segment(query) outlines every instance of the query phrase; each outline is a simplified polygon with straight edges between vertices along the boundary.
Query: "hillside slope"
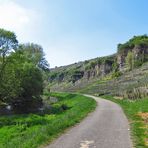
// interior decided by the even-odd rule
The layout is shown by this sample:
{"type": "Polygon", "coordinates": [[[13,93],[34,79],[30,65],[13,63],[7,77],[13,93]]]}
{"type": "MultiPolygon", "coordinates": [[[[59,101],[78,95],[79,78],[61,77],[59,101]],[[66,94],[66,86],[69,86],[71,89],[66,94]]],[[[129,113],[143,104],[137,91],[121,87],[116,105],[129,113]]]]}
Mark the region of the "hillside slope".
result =
{"type": "Polygon", "coordinates": [[[49,77],[50,87],[52,91],[73,91],[86,92],[91,94],[94,93],[99,95],[106,94],[113,94],[119,96],[131,98],[142,97],[141,95],[147,95],[148,93],[148,55],[148,37],[146,34],[141,36],[135,36],[124,44],[118,44],[117,53],[113,55],[102,57],[97,58],[80,62],[66,66],[58,67],[51,70],[49,77]],[[132,91],[133,96],[130,95],[132,91]]]}
{"type": "MultiPolygon", "coordinates": [[[[69,83],[64,85],[64,83],[55,84],[52,88],[54,90],[64,91],[68,91],[75,92],[76,91],[85,93],[101,95],[106,94],[112,94],[122,96],[130,94],[130,91],[132,91],[134,87],[135,92],[137,88],[137,92],[138,94],[138,89],[142,89],[140,90],[148,94],[147,90],[148,84],[148,63],[144,63],[141,67],[138,68],[128,72],[126,72],[122,75],[121,76],[116,78],[112,78],[110,74],[105,77],[99,78],[101,79],[94,78],[93,80],[89,81],[80,81],[80,82],[75,84],[75,85],[69,83]]],[[[128,97],[130,97],[129,95],[128,97]]]]}

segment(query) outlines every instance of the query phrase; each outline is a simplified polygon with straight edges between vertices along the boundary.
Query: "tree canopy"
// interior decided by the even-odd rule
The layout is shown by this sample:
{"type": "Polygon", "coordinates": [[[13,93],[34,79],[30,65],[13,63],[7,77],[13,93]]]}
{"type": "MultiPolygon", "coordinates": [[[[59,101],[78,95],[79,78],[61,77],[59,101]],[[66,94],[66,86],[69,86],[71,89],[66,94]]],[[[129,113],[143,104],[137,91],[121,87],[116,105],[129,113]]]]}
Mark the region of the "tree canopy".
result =
{"type": "Polygon", "coordinates": [[[2,103],[6,105],[10,105],[13,111],[19,113],[26,113],[35,111],[39,110],[37,109],[42,106],[42,101],[41,97],[43,90],[43,70],[47,70],[48,68],[48,63],[45,58],[44,55],[43,48],[39,45],[33,43],[23,44],[19,45],[15,34],[12,32],[2,29],[0,29],[0,105],[2,103]]]}
{"type": "Polygon", "coordinates": [[[49,65],[45,58],[45,53],[44,55],[43,49],[40,45],[32,43],[29,43],[25,44],[21,44],[19,45],[19,49],[23,51],[24,55],[29,59],[36,65],[40,68],[44,70],[49,70],[49,65]]]}
{"type": "Polygon", "coordinates": [[[16,36],[13,32],[4,30],[5,29],[0,29],[0,56],[2,56],[2,57],[8,54],[13,50],[17,50],[16,49],[18,45],[18,42],[16,38],[16,36]]]}

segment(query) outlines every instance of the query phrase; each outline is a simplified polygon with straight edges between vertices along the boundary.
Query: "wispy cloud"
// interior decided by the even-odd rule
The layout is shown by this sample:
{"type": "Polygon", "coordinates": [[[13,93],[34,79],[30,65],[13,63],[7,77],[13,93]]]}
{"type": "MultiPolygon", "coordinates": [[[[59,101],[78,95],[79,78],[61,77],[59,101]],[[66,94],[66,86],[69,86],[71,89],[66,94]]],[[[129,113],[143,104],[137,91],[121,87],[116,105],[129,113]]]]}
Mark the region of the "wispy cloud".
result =
{"type": "Polygon", "coordinates": [[[9,30],[14,31],[18,37],[20,37],[22,41],[26,41],[25,40],[27,36],[27,32],[31,30],[34,25],[35,21],[37,18],[36,12],[27,8],[26,8],[14,1],[10,0],[0,0],[0,28],[3,28],[9,30]],[[23,37],[24,35],[24,39],[23,37]]]}

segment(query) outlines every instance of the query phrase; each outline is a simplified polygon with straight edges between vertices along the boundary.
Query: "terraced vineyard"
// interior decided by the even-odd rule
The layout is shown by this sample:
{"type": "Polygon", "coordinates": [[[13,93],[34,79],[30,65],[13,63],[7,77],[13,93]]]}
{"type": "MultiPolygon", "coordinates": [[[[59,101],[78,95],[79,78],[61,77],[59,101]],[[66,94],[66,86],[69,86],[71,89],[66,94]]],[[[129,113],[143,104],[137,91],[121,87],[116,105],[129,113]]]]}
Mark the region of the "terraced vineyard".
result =
{"type": "Polygon", "coordinates": [[[126,94],[128,98],[133,97],[129,95],[131,91],[136,95],[139,95],[139,96],[136,97],[142,97],[144,96],[140,96],[140,92],[142,92],[142,95],[146,96],[147,94],[148,96],[148,89],[147,91],[148,85],[148,63],[145,63],[139,68],[132,71],[127,72],[120,76],[120,77],[112,79],[110,74],[108,75],[104,78],[97,80],[94,79],[94,80],[86,82],[85,81],[77,84],[78,85],[73,85],[66,87],[65,85],[65,89],[63,86],[63,91],[72,91],[70,92],[77,91],[82,93],[86,93],[100,95],[108,94],[120,96],[126,97],[126,94]]]}

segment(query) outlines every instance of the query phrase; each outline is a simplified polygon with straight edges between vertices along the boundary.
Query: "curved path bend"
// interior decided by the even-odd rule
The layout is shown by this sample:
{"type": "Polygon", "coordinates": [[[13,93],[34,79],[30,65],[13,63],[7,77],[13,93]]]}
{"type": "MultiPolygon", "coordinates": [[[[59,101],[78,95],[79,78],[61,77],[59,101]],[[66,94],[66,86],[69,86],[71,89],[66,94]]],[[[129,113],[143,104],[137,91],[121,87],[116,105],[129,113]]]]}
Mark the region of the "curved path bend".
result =
{"type": "Polygon", "coordinates": [[[88,95],[85,95],[91,97],[97,101],[98,105],[95,111],[89,114],[89,116],[85,118],[82,122],[69,130],[64,134],[62,135],[47,147],[48,148],[132,148],[132,141],[131,143],[129,128],[128,121],[122,110],[120,106],[110,101],[96,97],[88,95]]]}

